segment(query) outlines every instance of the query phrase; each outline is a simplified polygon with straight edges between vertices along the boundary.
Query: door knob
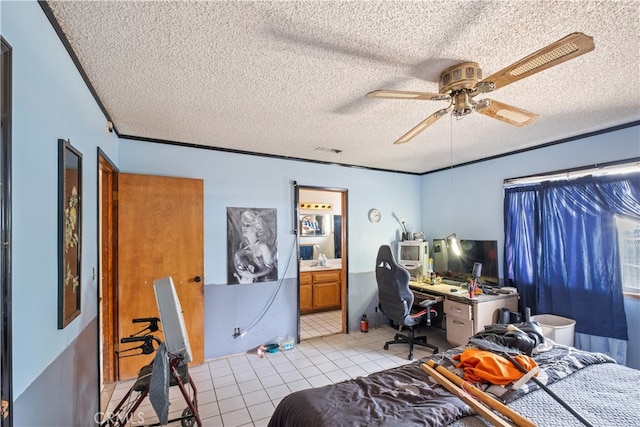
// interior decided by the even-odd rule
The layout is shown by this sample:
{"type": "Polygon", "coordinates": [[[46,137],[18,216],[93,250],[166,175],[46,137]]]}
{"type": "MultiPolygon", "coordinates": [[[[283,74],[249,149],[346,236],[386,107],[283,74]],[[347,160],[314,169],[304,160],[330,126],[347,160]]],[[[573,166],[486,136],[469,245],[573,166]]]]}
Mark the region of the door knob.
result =
{"type": "Polygon", "coordinates": [[[200,276],[195,276],[195,278],[194,279],[196,283],[201,282],[201,280],[202,280],[200,276]]]}

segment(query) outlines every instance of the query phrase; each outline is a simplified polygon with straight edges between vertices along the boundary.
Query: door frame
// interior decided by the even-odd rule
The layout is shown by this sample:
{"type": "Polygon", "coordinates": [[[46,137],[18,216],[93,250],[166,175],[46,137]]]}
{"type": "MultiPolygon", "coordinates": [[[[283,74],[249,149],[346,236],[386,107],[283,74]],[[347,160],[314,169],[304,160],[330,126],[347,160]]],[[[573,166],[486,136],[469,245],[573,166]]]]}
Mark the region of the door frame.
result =
{"type": "MultiPolygon", "coordinates": [[[[296,260],[300,260],[300,239],[299,220],[300,210],[299,206],[300,198],[300,190],[306,190],[332,192],[341,193],[341,214],[342,218],[341,237],[341,263],[342,267],[341,272],[341,298],[342,326],[341,333],[345,334],[349,334],[348,321],[349,317],[348,290],[349,285],[348,280],[348,190],[344,188],[326,187],[304,185],[300,185],[295,181],[293,181],[294,191],[294,206],[293,229],[296,236],[296,260]]],[[[300,343],[300,270],[298,262],[297,277],[297,323],[296,342],[300,343]]]]}
{"type": "Polygon", "coordinates": [[[4,38],[0,36],[1,53],[0,66],[0,118],[1,122],[0,163],[0,173],[1,195],[0,200],[1,234],[0,277],[1,275],[0,302],[0,395],[2,401],[2,412],[0,416],[0,426],[13,426],[13,391],[12,356],[13,352],[12,341],[12,271],[11,267],[12,249],[12,126],[12,48],[4,38]]]}
{"type": "Polygon", "coordinates": [[[117,227],[118,213],[117,204],[118,176],[119,170],[104,152],[98,147],[98,167],[97,192],[99,196],[97,213],[99,226],[97,239],[98,245],[98,291],[97,295],[98,315],[98,341],[99,355],[98,359],[99,371],[99,388],[105,383],[116,382],[119,378],[117,368],[116,344],[118,327],[117,306],[117,287],[118,279],[117,256],[117,227]],[[101,355],[111,356],[105,358],[101,355]]]}

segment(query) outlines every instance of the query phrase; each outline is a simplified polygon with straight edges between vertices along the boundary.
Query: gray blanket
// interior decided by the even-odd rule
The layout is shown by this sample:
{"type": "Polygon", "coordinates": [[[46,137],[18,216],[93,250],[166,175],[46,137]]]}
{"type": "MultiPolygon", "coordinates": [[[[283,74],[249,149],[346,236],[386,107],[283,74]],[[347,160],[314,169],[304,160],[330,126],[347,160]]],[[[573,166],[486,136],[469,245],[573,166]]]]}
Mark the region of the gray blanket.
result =
{"type": "MultiPolygon", "coordinates": [[[[548,387],[575,411],[594,426],[640,426],[640,371],[615,364],[608,363],[589,366],[548,387]]],[[[528,418],[539,426],[549,426],[578,427],[583,425],[579,420],[552,398],[543,390],[536,390],[510,403],[510,407],[528,418]]],[[[479,416],[464,418],[450,425],[453,427],[482,427],[490,425],[479,416]]]]}
{"type": "Polygon", "coordinates": [[[269,426],[298,426],[302,427],[327,426],[436,426],[445,425],[461,417],[472,414],[471,409],[458,399],[440,387],[432,387],[428,377],[416,362],[410,364],[327,386],[299,391],[286,396],[280,403],[271,418],[269,426]]]}
{"type": "MultiPolygon", "coordinates": [[[[474,414],[472,409],[441,387],[433,385],[429,377],[420,367],[428,358],[453,369],[453,356],[460,353],[465,348],[459,347],[441,354],[437,354],[410,364],[332,385],[295,392],[285,397],[274,411],[269,426],[337,426],[341,425],[358,426],[443,426],[474,414]]],[[[593,366],[597,369],[604,364],[614,366],[624,371],[630,369],[613,364],[614,360],[605,355],[585,352],[564,346],[556,346],[553,350],[535,358],[542,370],[539,377],[545,385],[553,384],[588,366],[593,366]]],[[[594,384],[578,381],[579,386],[574,386],[572,393],[585,400],[591,400],[591,394],[595,389],[594,384]]],[[[518,392],[510,392],[503,396],[508,402],[516,401],[539,387],[531,381],[518,392]]],[[[541,389],[536,394],[545,393],[541,389]]],[[[558,405],[561,411],[565,409],[558,405]]]]}

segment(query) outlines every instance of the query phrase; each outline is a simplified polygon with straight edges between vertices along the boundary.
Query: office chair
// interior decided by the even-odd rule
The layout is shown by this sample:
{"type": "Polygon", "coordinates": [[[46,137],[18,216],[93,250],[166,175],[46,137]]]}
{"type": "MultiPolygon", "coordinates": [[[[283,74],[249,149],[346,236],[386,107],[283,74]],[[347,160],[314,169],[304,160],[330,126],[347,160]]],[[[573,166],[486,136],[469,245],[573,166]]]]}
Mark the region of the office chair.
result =
{"type": "Polygon", "coordinates": [[[424,320],[427,325],[431,325],[431,306],[437,301],[426,300],[419,304],[425,308],[413,314],[412,309],[414,298],[413,294],[409,288],[410,275],[408,271],[396,263],[389,246],[383,244],[379,249],[376,262],[376,278],[378,286],[379,307],[384,315],[402,328],[406,327],[408,331],[407,335],[396,333],[394,340],[385,343],[384,347],[387,351],[390,344],[402,343],[409,344],[409,360],[413,360],[413,345],[419,345],[433,349],[435,354],[439,352],[438,347],[427,342],[426,336],[414,337],[414,328],[424,320]]]}

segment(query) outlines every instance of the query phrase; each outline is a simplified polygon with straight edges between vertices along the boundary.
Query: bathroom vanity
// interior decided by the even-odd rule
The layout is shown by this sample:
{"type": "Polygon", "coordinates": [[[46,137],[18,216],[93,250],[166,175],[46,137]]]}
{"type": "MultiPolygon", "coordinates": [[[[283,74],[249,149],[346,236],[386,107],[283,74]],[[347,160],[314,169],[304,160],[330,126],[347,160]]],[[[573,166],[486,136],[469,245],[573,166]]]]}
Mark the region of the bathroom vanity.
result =
{"type": "Polygon", "coordinates": [[[320,266],[300,263],[300,314],[305,314],[324,311],[341,309],[341,282],[342,268],[341,264],[333,263],[330,261],[341,261],[339,260],[330,260],[326,266],[320,266]]]}

